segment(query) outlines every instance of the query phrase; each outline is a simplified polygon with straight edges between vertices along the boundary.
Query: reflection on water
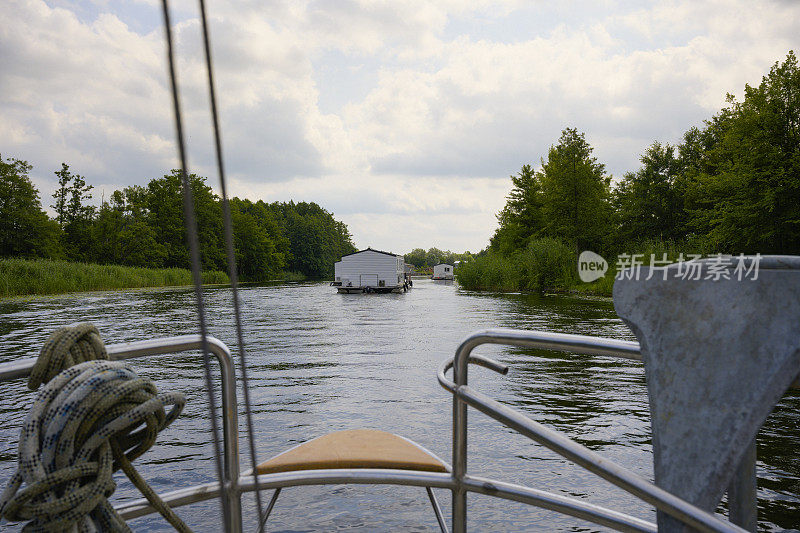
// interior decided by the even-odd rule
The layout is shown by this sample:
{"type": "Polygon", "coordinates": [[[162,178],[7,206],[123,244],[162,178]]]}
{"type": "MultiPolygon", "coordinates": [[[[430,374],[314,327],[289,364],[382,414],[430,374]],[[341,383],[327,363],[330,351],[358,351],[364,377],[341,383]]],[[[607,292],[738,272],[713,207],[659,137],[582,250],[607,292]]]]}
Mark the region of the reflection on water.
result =
{"type": "MultiPolygon", "coordinates": [[[[335,430],[367,427],[396,432],[416,441],[443,458],[450,460],[451,398],[436,384],[435,371],[469,332],[488,327],[512,327],[633,339],[607,300],[468,293],[449,283],[419,280],[408,294],[340,295],[323,283],[275,284],[241,289],[257,452],[261,461],[307,439],[335,430]]],[[[470,384],[640,474],[653,477],[645,376],[637,362],[483,345],[477,352],[505,361],[512,369],[504,378],[484,369],[472,369],[470,384]]],[[[189,288],[96,293],[0,302],[0,362],[35,355],[48,333],[58,326],[83,321],[95,322],[108,343],[196,332],[192,292],[189,288]]],[[[437,527],[423,490],[409,487],[332,486],[285,489],[269,521],[272,532],[350,529],[369,531],[432,531],[437,527]]],[[[480,414],[470,411],[469,471],[580,498],[652,520],[655,515],[647,506],[480,414]]],[[[183,390],[189,401],[182,417],[159,436],[158,445],[135,462],[146,478],[159,492],[210,481],[214,476],[200,354],[193,353],[129,361],[136,371],[154,379],[161,390],[183,390]]],[[[797,457],[800,395],[791,392],[771,415],[758,438],[759,508],[763,531],[800,524],[800,462],[797,457]]],[[[469,524],[474,531],[597,531],[597,527],[511,502],[469,495],[469,524]]],[[[20,379],[4,385],[0,408],[0,481],[5,482],[13,471],[19,427],[33,397],[20,379]]],[[[229,289],[206,289],[210,332],[234,348],[235,341],[229,289]]],[[[178,511],[196,531],[219,531],[217,504],[204,502],[178,511]]],[[[148,517],[131,522],[136,531],[169,531],[160,518],[148,517]]],[[[122,476],[114,500],[127,500],[138,496],[122,476]]],[[[438,491],[446,515],[449,511],[449,494],[438,491]]],[[[247,530],[255,529],[251,511],[244,522],[247,530]]],[[[248,497],[245,508],[252,511],[252,499],[248,497]]]]}

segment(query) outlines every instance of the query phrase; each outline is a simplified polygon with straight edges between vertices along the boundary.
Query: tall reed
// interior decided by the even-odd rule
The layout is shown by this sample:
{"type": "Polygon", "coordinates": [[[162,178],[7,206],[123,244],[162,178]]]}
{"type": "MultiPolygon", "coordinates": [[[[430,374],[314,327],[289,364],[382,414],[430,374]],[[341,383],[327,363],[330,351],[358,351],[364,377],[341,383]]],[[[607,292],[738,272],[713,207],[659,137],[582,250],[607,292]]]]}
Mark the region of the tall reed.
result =
{"type": "MultiPolygon", "coordinates": [[[[103,265],[80,263],[57,260],[36,259],[2,258],[0,262],[0,297],[40,294],[49,294],[130,288],[190,285],[193,281],[190,270],[176,268],[154,269],[113,265],[103,265]]],[[[203,284],[222,284],[229,283],[228,275],[218,271],[203,272],[203,284]]]]}

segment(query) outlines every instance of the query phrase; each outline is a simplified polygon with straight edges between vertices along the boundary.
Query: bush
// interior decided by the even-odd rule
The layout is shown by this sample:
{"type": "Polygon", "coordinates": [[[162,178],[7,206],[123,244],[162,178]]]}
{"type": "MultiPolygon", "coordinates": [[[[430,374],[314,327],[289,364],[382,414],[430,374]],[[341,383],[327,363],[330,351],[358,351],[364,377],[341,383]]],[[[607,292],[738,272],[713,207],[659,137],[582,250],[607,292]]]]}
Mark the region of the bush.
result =
{"type": "Polygon", "coordinates": [[[497,252],[489,252],[459,266],[456,272],[456,279],[463,288],[471,290],[490,290],[506,292],[526,291],[543,293],[548,290],[566,289],[576,284],[576,258],[572,249],[558,239],[543,238],[530,240],[526,248],[509,255],[504,255],[497,252]]]}
{"type": "Polygon", "coordinates": [[[282,274],[282,280],[289,282],[300,282],[305,281],[309,278],[306,275],[300,272],[291,271],[287,271],[282,274]]]}
{"type": "Polygon", "coordinates": [[[478,257],[471,261],[461,264],[455,273],[456,279],[463,288],[470,290],[490,290],[508,292],[520,291],[520,278],[519,267],[515,259],[502,256],[496,253],[489,253],[478,257]]]}
{"type": "Polygon", "coordinates": [[[523,268],[523,290],[542,293],[548,290],[569,288],[577,282],[577,258],[572,248],[566,245],[561,240],[550,238],[530,239],[526,249],[521,252],[521,264],[523,268]]]}

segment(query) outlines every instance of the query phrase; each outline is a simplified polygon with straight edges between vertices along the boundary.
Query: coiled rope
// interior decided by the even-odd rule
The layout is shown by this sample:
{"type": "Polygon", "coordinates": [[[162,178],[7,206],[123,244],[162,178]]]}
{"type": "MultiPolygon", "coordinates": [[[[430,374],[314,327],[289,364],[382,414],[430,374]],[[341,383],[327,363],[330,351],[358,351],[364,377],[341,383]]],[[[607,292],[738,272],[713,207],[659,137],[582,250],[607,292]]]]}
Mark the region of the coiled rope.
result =
{"type": "Polygon", "coordinates": [[[83,362],[95,360],[107,360],[108,356],[104,344],[96,327],[89,323],[82,323],[72,327],[63,327],[53,332],[43,346],[28,379],[28,387],[32,390],[36,390],[40,385],[49,381],[63,370],[83,362]]]}
{"type": "Polygon", "coordinates": [[[131,531],[108,501],[116,486],[111,475],[120,468],[148,500],[177,531],[190,532],[189,528],[157,495],[132,466],[131,461],[143,454],[154,444],[157,434],[177,418],[186,403],[182,393],[158,393],[152,381],[138,376],[122,362],[104,360],[107,354],[96,328],[89,323],[70,328],[61,328],[53,333],[45,344],[29,379],[29,388],[35,389],[46,380],[25,420],[20,436],[18,468],[0,497],[0,516],[12,521],[29,521],[22,531],[131,531]],[[168,414],[164,409],[167,405],[173,406],[168,414]]]}

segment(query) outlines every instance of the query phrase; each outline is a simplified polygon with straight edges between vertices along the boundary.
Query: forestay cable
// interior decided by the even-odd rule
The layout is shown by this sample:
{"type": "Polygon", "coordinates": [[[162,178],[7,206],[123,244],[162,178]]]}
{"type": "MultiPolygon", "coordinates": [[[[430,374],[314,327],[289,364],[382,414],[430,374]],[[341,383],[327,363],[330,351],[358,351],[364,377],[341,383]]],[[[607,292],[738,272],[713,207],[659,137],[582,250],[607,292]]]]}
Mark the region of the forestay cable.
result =
{"type": "MultiPolygon", "coordinates": [[[[240,302],[238,290],[238,276],[233,239],[233,230],[230,206],[227,194],[226,181],[222,152],[221,129],[219,124],[209,35],[205,5],[205,0],[199,0],[204,45],[208,78],[209,94],[214,133],[216,158],[221,190],[226,248],[229,276],[231,284],[237,341],[239,352],[248,439],[251,466],[254,472],[258,464],[255,446],[255,437],[252,416],[244,337],[241,319],[240,302]]],[[[259,531],[263,531],[264,523],[262,519],[263,511],[258,477],[255,476],[255,495],[259,531]]]]}
{"type": "MultiPolygon", "coordinates": [[[[200,266],[199,241],[195,216],[193,195],[189,178],[177,82],[168,0],[162,0],[168,56],[168,61],[178,148],[181,167],[181,174],[183,194],[183,207],[189,245],[193,280],[196,299],[207,395],[210,412],[212,439],[217,477],[221,487],[221,504],[225,529],[228,533],[232,522],[230,492],[237,489],[225,482],[223,474],[218,424],[216,418],[216,404],[214,396],[210,362],[200,266]]],[[[234,517],[238,520],[242,517],[234,517]]]]}

